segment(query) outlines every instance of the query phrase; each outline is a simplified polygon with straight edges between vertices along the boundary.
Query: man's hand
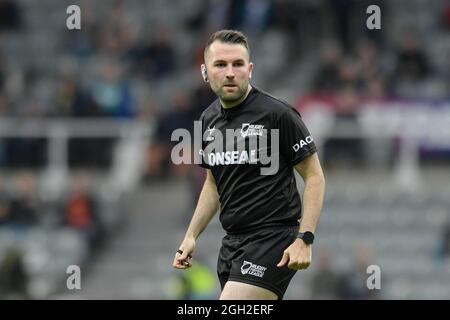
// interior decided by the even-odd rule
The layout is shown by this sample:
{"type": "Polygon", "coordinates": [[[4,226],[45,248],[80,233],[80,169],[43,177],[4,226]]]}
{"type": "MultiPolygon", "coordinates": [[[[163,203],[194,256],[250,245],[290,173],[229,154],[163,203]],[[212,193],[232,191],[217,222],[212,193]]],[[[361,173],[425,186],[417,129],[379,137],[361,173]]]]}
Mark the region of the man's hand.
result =
{"type": "Polygon", "coordinates": [[[173,267],[179,269],[186,269],[192,266],[192,254],[195,248],[195,239],[192,237],[188,238],[185,238],[180,246],[178,251],[176,253],[173,262],[173,267]]]}
{"type": "Polygon", "coordinates": [[[285,250],[284,250],[282,259],[277,265],[277,267],[282,267],[288,263],[288,268],[296,270],[304,269],[308,268],[311,263],[312,257],[312,250],[311,245],[307,245],[301,239],[297,239],[285,250]]]}

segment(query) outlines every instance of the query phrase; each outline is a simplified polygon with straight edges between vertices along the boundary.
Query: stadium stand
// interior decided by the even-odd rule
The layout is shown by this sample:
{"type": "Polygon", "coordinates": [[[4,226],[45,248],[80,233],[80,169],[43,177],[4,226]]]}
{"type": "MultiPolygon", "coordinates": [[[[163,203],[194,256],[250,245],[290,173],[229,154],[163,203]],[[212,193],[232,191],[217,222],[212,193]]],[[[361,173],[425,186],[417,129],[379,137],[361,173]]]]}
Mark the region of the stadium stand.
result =
{"type": "MultiPolygon", "coordinates": [[[[0,2],[0,299],[168,299],[180,297],[172,285],[179,274],[170,267],[173,255],[191,215],[204,174],[200,168],[173,165],[170,160],[171,131],[182,126],[188,129],[214,97],[198,73],[205,41],[211,31],[225,27],[242,29],[249,37],[255,69],[252,83],[298,107],[315,138],[327,178],[327,194],[317,236],[312,267],[298,273],[288,290],[285,299],[450,299],[450,258],[448,225],[450,221],[450,59],[450,6],[447,0],[369,1],[380,6],[382,14],[382,30],[368,30],[365,25],[367,2],[352,0],[245,0],[173,0],[81,1],[57,0],[4,0],[0,2]],[[363,267],[372,264],[381,267],[382,289],[371,293],[361,284],[368,275],[363,267]],[[66,8],[75,2],[81,7],[82,29],[70,31],[66,28],[66,8]],[[67,269],[72,264],[82,268],[82,290],[66,289],[67,269]]],[[[222,231],[216,218],[198,241],[196,257],[214,272],[222,231]]],[[[219,293],[218,285],[208,293],[210,298],[219,293]]]]}

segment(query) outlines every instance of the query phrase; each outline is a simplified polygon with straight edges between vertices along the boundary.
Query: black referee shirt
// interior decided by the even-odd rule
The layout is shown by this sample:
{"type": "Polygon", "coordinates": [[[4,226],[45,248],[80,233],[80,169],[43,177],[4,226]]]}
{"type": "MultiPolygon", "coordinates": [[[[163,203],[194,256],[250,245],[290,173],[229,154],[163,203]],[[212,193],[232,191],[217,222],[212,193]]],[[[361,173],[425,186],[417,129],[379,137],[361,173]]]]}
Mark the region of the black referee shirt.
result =
{"type": "Polygon", "coordinates": [[[293,166],[316,152],[316,146],[298,111],[286,103],[254,87],[240,105],[227,109],[223,108],[218,98],[201,115],[203,141],[202,148],[199,152],[202,160],[201,166],[211,170],[216,181],[220,204],[220,222],[228,234],[242,233],[262,228],[276,226],[298,226],[301,215],[301,200],[296,186],[293,166]],[[262,174],[260,169],[270,167],[261,160],[268,158],[261,155],[264,148],[270,159],[278,155],[278,171],[274,174],[262,174]],[[208,151],[208,145],[217,141],[218,130],[223,135],[223,148],[208,151]],[[272,147],[271,129],[279,129],[279,148],[272,147]],[[236,136],[232,139],[226,139],[226,129],[236,130],[236,136]],[[250,143],[250,139],[256,139],[258,144],[250,143]],[[239,141],[244,144],[244,148],[239,148],[239,141]],[[267,150],[262,142],[266,142],[267,150]]]}

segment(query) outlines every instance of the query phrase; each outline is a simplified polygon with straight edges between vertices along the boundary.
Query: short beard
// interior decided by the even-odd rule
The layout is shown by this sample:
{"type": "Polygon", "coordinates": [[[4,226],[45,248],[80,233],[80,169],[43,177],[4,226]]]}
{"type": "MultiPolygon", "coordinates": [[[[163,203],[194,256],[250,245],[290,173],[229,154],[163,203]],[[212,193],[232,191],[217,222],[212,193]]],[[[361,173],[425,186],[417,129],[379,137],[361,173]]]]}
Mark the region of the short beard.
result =
{"type": "Polygon", "coordinates": [[[223,88],[219,89],[219,91],[217,95],[219,96],[220,100],[224,102],[229,103],[235,102],[241,99],[246,93],[246,88],[244,91],[242,88],[238,87],[238,91],[239,95],[236,97],[228,97],[225,95],[220,94],[222,89],[223,88]]]}

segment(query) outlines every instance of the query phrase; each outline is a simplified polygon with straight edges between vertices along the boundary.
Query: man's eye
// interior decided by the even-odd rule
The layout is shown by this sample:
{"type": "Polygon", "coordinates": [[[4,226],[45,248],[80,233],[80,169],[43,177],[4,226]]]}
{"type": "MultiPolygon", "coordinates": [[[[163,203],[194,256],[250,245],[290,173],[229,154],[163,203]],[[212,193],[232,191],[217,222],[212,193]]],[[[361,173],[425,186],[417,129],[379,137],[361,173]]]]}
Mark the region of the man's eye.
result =
{"type": "Polygon", "coordinates": [[[240,67],[243,66],[243,63],[234,63],[235,68],[236,67],[240,67]]]}
{"type": "Polygon", "coordinates": [[[220,64],[216,64],[216,67],[223,67],[226,65],[223,63],[218,63],[220,64]]]}

